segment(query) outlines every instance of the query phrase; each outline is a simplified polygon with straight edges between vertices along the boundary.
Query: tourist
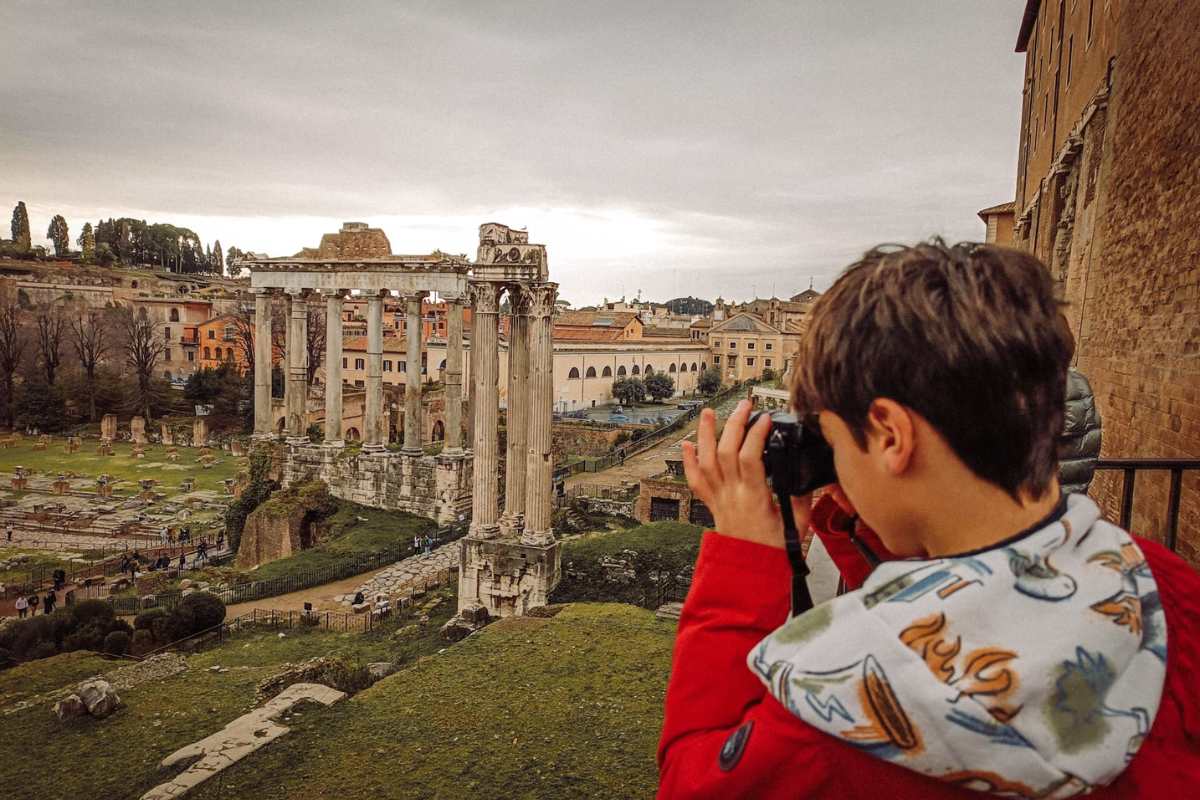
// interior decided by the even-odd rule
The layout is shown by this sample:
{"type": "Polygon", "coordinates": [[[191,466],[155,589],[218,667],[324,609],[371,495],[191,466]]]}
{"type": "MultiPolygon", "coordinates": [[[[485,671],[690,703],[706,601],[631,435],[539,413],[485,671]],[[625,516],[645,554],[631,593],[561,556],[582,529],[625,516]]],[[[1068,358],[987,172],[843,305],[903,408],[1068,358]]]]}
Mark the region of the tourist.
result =
{"type": "Polygon", "coordinates": [[[15,603],[15,607],[18,614],[19,618],[24,619],[26,616],[29,605],[28,600],[24,595],[17,597],[15,603]]]}
{"type": "Polygon", "coordinates": [[[64,569],[60,568],[53,571],[54,588],[56,591],[62,589],[65,585],[66,574],[64,569]]]}
{"type": "Polygon", "coordinates": [[[224,530],[221,530],[218,535],[216,544],[216,548],[218,552],[223,550],[225,545],[225,535],[224,530]]]}
{"type": "Polygon", "coordinates": [[[185,570],[186,558],[186,552],[180,552],[179,559],[179,564],[178,569],[181,571],[185,570]]]}
{"type": "Polygon", "coordinates": [[[44,599],[43,606],[43,611],[44,615],[48,615],[52,613],[56,604],[56,600],[57,600],[55,592],[52,590],[47,593],[44,599]]]}
{"type": "Polygon", "coordinates": [[[419,535],[414,535],[413,540],[413,553],[419,553],[421,548],[420,539],[419,535]]]}
{"type": "Polygon", "coordinates": [[[30,617],[36,616],[38,607],[40,600],[36,593],[29,596],[27,601],[30,617]]]}
{"type": "Polygon", "coordinates": [[[1087,496],[1061,492],[1054,449],[1062,429],[1070,347],[1057,327],[1053,279],[1043,265],[1027,253],[986,245],[948,247],[937,241],[913,248],[881,247],[847,270],[814,305],[794,368],[792,405],[807,423],[812,450],[822,437],[832,450],[837,482],[818,498],[784,498],[795,525],[787,528],[766,480],[762,456],[772,422],[764,416],[747,432],[750,404],[742,400],[718,439],[712,410],[700,416],[696,444],[683,443],[688,486],[713,514],[716,529],[705,534],[678,627],[659,750],[660,797],[960,798],[988,793],[1010,796],[1186,797],[1200,780],[1195,734],[1200,707],[1192,665],[1200,663],[1200,574],[1163,546],[1120,530],[1087,496]],[[812,527],[852,590],[812,609],[805,588],[797,532],[812,527]]]}
{"type": "Polygon", "coordinates": [[[169,530],[168,526],[164,525],[160,531],[160,544],[165,546],[169,544],[169,530]]]}
{"type": "Polygon", "coordinates": [[[13,526],[10,522],[9,524],[7,524],[5,529],[6,537],[7,542],[12,542],[13,538],[13,526]]]}

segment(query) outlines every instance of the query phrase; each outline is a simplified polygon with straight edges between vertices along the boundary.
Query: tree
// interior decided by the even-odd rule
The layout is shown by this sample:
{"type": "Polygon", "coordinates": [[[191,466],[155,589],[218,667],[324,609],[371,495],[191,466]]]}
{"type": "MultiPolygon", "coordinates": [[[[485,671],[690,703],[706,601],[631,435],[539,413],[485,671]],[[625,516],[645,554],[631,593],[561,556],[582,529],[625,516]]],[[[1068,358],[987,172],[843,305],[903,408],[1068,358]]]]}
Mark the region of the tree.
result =
{"type": "Polygon", "coordinates": [[[133,370],[137,380],[136,404],[141,415],[148,421],[151,417],[151,409],[155,396],[152,378],[158,361],[164,350],[163,341],[158,334],[158,327],[147,315],[144,308],[136,309],[126,306],[117,310],[117,323],[122,337],[121,348],[127,365],[133,370]]]}
{"type": "Polygon", "coordinates": [[[675,383],[673,378],[668,374],[664,372],[656,372],[645,379],[645,389],[647,394],[656,401],[660,401],[673,395],[675,390],[675,383]]]}
{"type": "Polygon", "coordinates": [[[21,200],[14,208],[11,225],[12,239],[14,244],[19,251],[26,252],[30,251],[32,246],[29,221],[25,203],[21,200]]]}
{"type": "Polygon", "coordinates": [[[67,222],[62,215],[55,215],[52,219],[47,231],[47,237],[53,244],[56,257],[64,257],[69,251],[70,240],[67,222]]]}
{"type": "Polygon", "coordinates": [[[77,242],[81,249],[81,259],[82,263],[91,263],[95,260],[96,242],[94,231],[90,222],[85,222],[80,236],[77,242]]]}
{"type": "Polygon", "coordinates": [[[323,308],[315,308],[310,305],[307,314],[307,339],[306,343],[307,355],[307,365],[306,386],[311,387],[317,371],[321,364],[325,354],[326,336],[326,314],[323,308]]]}
{"type": "Polygon", "coordinates": [[[776,377],[775,371],[772,368],[768,367],[763,370],[761,377],[762,382],[773,382],[776,377]]]}
{"type": "Polygon", "coordinates": [[[0,307],[0,376],[4,381],[7,421],[9,427],[13,427],[15,406],[14,379],[22,363],[27,342],[22,329],[19,308],[15,302],[7,301],[0,307]]]}
{"type": "Polygon", "coordinates": [[[247,254],[233,246],[229,246],[226,257],[226,268],[228,276],[232,278],[238,278],[243,270],[240,260],[247,254]]]}
{"type": "Polygon", "coordinates": [[[216,240],[212,247],[211,256],[210,271],[218,275],[224,274],[224,260],[220,241],[216,240]]]}
{"type": "Polygon", "coordinates": [[[633,377],[631,378],[621,378],[615,381],[612,386],[612,395],[625,405],[632,405],[643,402],[646,396],[646,387],[640,378],[633,377]]]}
{"type": "Polygon", "coordinates": [[[697,385],[699,390],[702,394],[710,396],[715,394],[720,390],[722,383],[720,371],[714,367],[706,367],[699,376],[697,385]]]}
{"type": "Polygon", "coordinates": [[[47,386],[54,387],[58,368],[61,362],[61,348],[62,340],[67,328],[67,321],[58,307],[46,303],[40,307],[35,317],[36,331],[36,346],[47,386]]]}
{"type": "Polygon", "coordinates": [[[72,318],[70,330],[72,345],[86,376],[89,409],[87,418],[93,423],[96,419],[96,377],[98,365],[106,356],[110,343],[107,334],[107,326],[100,312],[80,307],[78,314],[72,318]]]}

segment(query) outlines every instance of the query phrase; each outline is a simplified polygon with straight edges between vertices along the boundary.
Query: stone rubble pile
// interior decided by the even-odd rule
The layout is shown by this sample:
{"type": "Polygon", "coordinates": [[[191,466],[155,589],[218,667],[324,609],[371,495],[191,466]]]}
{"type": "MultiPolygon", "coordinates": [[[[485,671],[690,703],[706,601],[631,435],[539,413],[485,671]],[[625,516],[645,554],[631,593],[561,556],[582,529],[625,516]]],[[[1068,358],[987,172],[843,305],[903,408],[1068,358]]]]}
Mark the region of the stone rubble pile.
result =
{"type": "Polygon", "coordinates": [[[343,605],[351,605],[356,592],[361,592],[368,602],[373,601],[378,594],[384,594],[390,597],[400,595],[414,585],[423,585],[423,581],[434,578],[440,573],[458,564],[459,543],[455,541],[441,546],[429,553],[424,553],[412,556],[384,569],[352,592],[337,598],[343,605]]]}

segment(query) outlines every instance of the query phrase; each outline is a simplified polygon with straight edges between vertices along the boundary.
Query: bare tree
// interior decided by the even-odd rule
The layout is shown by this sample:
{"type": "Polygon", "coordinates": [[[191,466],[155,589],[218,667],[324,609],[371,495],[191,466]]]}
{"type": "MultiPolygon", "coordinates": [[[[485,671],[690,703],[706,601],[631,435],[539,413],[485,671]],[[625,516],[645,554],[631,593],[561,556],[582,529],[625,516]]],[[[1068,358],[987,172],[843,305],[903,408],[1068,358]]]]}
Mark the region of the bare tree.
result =
{"type": "Polygon", "coordinates": [[[247,366],[247,374],[253,375],[255,368],[255,353],[254,342],[255,320],[255,308],[253,302],[247,302],[243,300],[234,315],[235,335],[236,346],[241,353],[242,359],[247,366]]]}
{"type": "Polygon", "coordinates": [[[163,340],[159,337],[157,325],[148,318],[144,308],[135,310],[131,307],[121,307],[116,314],[119,330],[122,336],[121,348],[127,365],[134,371],[137,379],[137,400],[142,416],[149,422],[153,395],[152,378],[154,370],[164,350],[163,340]]]}
{"type": "Polygon", "coordinates": [[[97,310],[80,307],[77,316],[72,319],[70,324],[71,342],[85,374],[88,388],[89,420],[94,422],[96,418],[96,373],[98,365],[106,356],[111,343],[103,314],[97,310]]]}
{"type": "Polygon", "coordinates": [[[307,322],[307,339],[306,343],[307,365],[306,386],[311,387],[318,369],[321,365],[325,354],[326,338],[326,313],[324,309],[314,307],[310,305],[308,309],[307,322]]]}
{"type": "Polygon", "coordinates": [[[0,375],[4,383],[8,427],[12,427],[14,423],[14,378],[23,360],[27,343],[22,331],[19,308],[14,300],[6,299],[0,306],[0,375]]]}
{"type": "Polygon", "coordinates": [[[45,304],[38,309],[35,319],[37,337],[36,341],[39,359],[48,385],[54,386],[58,368],[61,362],[61,346],[63,337],[67,329],[67,321],[59,307],[45,304]]]}

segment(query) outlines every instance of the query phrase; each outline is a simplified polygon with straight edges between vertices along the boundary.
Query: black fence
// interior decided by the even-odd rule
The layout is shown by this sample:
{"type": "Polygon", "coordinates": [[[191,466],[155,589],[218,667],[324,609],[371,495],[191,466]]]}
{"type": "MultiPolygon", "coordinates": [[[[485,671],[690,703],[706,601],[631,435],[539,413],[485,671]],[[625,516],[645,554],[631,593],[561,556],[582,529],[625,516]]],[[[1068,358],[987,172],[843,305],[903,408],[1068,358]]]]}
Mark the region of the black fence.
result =
{"type": "MultiPolygon", "coordinates": [[[[286,594],[343,579],[390,565],[421,552],[406,540],[384,550],[347,558],[322,567],[275,578],[247,582],[210,592],[218,597],[228,606],[286,594]]],[[[176,590],[142,597],[126,596],[106,598],[118,614],[135,614],[144,609],[157,607],[172,609],[182,600],[183,592],[176,590]]],[[[467,526],[456,525],[434,531],[434,547],[442,546],[465,535],[467,526]]]]}
{"type": "Polygon", "coordinates": [[[1177,550],[1177,539],[1183,472],[1190,470],[1200,470],[1200,459],[1113,458],[1099,460],[1097,470],[1120,470],[1123,474],[1122,497],[1119,515],[1119,525],[1127,531],[1131,525],[1136,477],[1139,471],[1168,471],[1170,476],[1166,522],[1166,529],[1163,533],[1164,544],[1173,552],[1177,550]]]}

